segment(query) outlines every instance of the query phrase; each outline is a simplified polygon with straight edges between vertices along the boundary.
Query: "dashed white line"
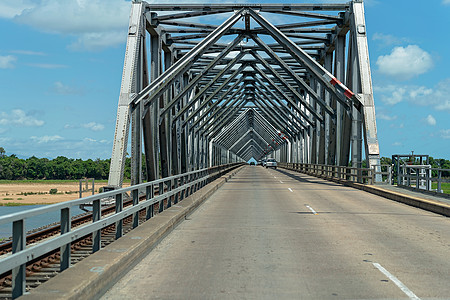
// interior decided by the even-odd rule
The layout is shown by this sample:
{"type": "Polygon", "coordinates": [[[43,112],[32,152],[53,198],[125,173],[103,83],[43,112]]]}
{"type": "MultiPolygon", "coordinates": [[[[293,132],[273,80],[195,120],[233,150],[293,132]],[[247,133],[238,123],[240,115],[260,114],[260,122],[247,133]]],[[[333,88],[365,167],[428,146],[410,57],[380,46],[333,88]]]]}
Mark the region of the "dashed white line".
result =
{"type": "Polygon", "coordinates": [[[386,276],[398,286],[410,299],[419,300],[421,299],[418,297],[410,290],[398,279],[379,264],[377,263],[373,263],[374,266],[378,269],[386,276]]]}
{"type": "Polygon", "coordinates": [[[275,175],[274,178],[277,178],[275,175]]]}
{"type": "Polygon", "coordinates": [[[313,209],[313,208],[308,205],[304,205],[315,215],[319,214],[313,209]]]}
{"type": "Polygon", "coordinates": [[[287,189],[291,192],[292,192],[294,191],[290,188],[287,189]]]}
{"type": "Polygon", "coordinates": [[[279,180],[280,183],[283,183],[283,181],[279,180]]]}

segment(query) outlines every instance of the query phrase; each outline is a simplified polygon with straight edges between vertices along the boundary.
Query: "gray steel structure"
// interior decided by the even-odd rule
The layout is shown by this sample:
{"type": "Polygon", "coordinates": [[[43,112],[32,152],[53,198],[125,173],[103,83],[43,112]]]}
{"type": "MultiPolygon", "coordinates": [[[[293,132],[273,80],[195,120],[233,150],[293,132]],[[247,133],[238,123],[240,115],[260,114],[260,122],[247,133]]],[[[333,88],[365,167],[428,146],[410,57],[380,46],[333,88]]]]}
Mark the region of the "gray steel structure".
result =
{"type": "Polygon", "coordinates": [[[109,185],[121,188],[125,158],[131,123],[132,185],[214,165],[272,156],[283,163],[308,163],[347,166],[350,160],[354,168],[361,168],[364,155],[370,167],[379,165],[379,151],[363,2],[356,0],[340,4],[174,4],[159,5],[138,1],[132,2],[130,20],[109,179],[109,185]],[[143,151],[145,155],[146,178],[142,178],[143,151]],[[282,22],[269,22],[274,17],[282,22]]]}

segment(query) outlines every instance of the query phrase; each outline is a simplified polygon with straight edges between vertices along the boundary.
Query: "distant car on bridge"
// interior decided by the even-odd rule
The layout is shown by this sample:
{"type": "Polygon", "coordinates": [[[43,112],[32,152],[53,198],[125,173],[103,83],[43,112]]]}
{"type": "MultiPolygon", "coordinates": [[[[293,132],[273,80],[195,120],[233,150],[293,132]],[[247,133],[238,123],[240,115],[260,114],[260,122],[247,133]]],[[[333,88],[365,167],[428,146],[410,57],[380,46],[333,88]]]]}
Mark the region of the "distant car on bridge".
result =
{"type": "Polygon", "coordinates": [[[268,159],[265,165],[266,168],[272,168],[276,169],[277,167],[277,161],[273,158],[269,158],[271,159],[268,159]]]}

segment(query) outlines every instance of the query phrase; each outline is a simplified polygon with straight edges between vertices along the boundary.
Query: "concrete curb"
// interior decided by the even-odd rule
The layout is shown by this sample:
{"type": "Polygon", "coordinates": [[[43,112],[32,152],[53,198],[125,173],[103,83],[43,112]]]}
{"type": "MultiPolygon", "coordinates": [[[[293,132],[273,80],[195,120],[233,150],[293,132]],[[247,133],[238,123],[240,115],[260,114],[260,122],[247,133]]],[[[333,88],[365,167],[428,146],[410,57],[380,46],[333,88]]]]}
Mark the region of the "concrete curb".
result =
{"type": "Polygon", "coordinates": [[[324,176],[318,176],[313,174],[300,172],[294,169],[282,168],[288,170],[293,171],[311,176],[342,184],[349,187],[355,188],[361,190],[399,202],[415,207],[435,213],[450,217],[450,205],[440,202],[416,197],[400,193],[385,190],[376,186],[366,185],[349,181],[332,178],[324,176]]]}
{"type": "Polygon", "coordinates": [[[152,218],[104,248],[61,273],[21,297],[25,299],[93,299],[98,298],[112,286],[144,257],[168,234],[189,215],[204,202],[220,187],[244,167],[238,168],[222,176],[182,201],[152,218]]]}

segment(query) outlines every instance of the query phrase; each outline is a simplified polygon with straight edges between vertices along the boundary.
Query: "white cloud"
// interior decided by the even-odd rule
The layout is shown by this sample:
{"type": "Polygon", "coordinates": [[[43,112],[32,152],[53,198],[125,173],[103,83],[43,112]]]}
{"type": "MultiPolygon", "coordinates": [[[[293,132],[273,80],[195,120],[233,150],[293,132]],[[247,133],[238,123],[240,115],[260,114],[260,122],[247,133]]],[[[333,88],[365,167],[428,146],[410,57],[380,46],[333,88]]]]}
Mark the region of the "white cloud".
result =
{"type": "Polygon", "coordinates": [[[83,94],[82,90],[65,85],[61,82],[58,81],[57,83],[56,81],[51,89],[52,93],[53,92],[60,95],[78,95],[83,94]]]}
{"type": "Polygon", "coordinates": [[[112,46],[118,45],[126,41],[126,30],[116,30],[118,31],[104,32],[98,32],[86,33],[82,34],[78,37],[77,41],[69,45],[69,49],[77,51],[85,50],[92,51],[96,51],[112,46]]]}
{"type": "Polygon", "coordinates": [[[394,146],[399,147],[404,145],[402,143],[397,141],[398,142],[395,142],[391,145],[394,146]]]}
{"type": "Polygon", "coordinates": [[[423,50],[418,45],[409,45],[406,47],[395,47],[389,55],[382,56],[378,57],[376,64],[377,64],[380,72],[387,75],[394,77],[401,80],[407,80],[424,73],[431,69],[433,66],[433,61],[430,54],[423,50]]]}
{"type": "Polygon", "coordinates": [[[97,140],[90,138],[84,138],[83,141],[88,142],[97,142],[97,140]]]}
{"type": "Polygon", "coordinates": [[[27,7],[18,13],[14,13],[14,20],[19,23],[28,25],[44,32],[59,34],[76,36],[79,40],[70,46],[71,49],[96,50],[111,46],[117,45],[126,41],[126,33],[128,28],[128,24],[131,2],[123,0],[111,0],[106,2],[101,0],[93,0],[87,1],[83,0],[71,1],[37,0],[36,5],[27,7]]]}
{"type": "Polygon", "coordinates": [[[382,45],[387,46],[397,45],[410,42],[410,40],[406,38],[401,38],[388,34],[379,33],[375,33],[372,38],[372,40],[376,41],[380,41],[382,45]]]}
{"type": "Polygon", "coordinates": [[[449,5],[450,4],[450,0],[443,0],[443,2],[441,2],[445,5],[449,5]]]}
{"type": "Polygon", "coordinates": [[[447,130],[442,130],[440,131],[441,135],[441,138],[446,139],[450,139],[450,129],[445,129],[447,130]]]}
{"type": "Polygon", "coordinates": [[[26,65],[28,66],[40,68],[47,69],[53,69],[66,68],[67,66],[68,65],[55,64],[37,63],[31,63],[29,64],[26,65]]]}
{"type": "Polygon", "coordinates": [[[425,119],[425,121],[428,125],[433,126],[435,126],[437,122],[436,123],[436,119],[431,115],[428,115],[425,119]]]}
{"type": "Polygon", "coordinates": [[[13,50],[9,52],[12,52],[10,53],[26,55],[40,56],[44,56],[47,55],[43,52],[40,52],[27,50],[13,50]]]}
{"type": "Polygon", "coordinates": [[[89,122],[91,123],[83,124],[82,123],[82,127],[89,129],[93,131],[100,131],[104,129],[106,127],[102,124],[97,123],[93,122],[89,122]]]}
{"type": "Polygon", "coordinates": [[[390,85],[381,87],[377,86],[374,86],[374,90],[376,95],[380,100],[389,105],[393,105],[404,101],[421,106],[430,106],[439,111],[450,111],[450,77],[439,82],[436,86],[429,88],[424,86],[402,85],[390,85]]]}
{"type": "Polygon", "coordinates": [[[22,13],[25,9],[29,9],[35,7],[35,5],[32,0],[4,0],[0,1],[0,18],[12,18],[22,13]]]}
{"type": "Polygon", "coordinates": [[[40,120],[37,119],[30,114],[28,114],[24,111],[19,109],[15,109],[11,113],[1,112],[0,113],[0,125],[14,125],[18,126],[35,127],[39,127],[43,125],[44,125],[44,121],[40,120]]]}
{"type": "Polygon", "coordinates": [[[391,116],[382,112],[377,112],[379,113],[376,113],[377,120],[378,119],[389,121],[392,121],[397,119],[397,115],[391,116]]]}
{"type": "MultiPolygon", "coordinates": [[[[66,129],[70,129],[85,128],[94,131],[100,131],[104,129],[106,127],[102,124],[101,124],[94,122],[91,122],[83,124],[79,125],[75,125],[67,124],[63,127],[66,129]]],[[[88,139],[86,141],[94,141],[98,142],[96,140],[88,139]]],[[[101,140],[100,142],[102,142],[101,140]]]]}
{"type": "Polygon", "coordinates": [[[11,55],[6,55],[8,56],[0,56],[0,69],[5,69],[14,68],[14,64],[13,64],[17,59],[16,57],[11,55]]]}
{"type": "Polygon", "coordinates": [[[58,135],[53,135],[55,136],[45,136],[39,137],[33,136],[29,138],[38,143],[45,143],[59,141],[64,139],[62,137],[58,135]]]}
{"type": "Polygon", "coordinates": [[[388,85],[383,87],[375,86],[374,87],[374,91],[376,92],[380,92],[381,94],[381,100],[385,103],[389,105],[394,105],[403,101],[404,96],[407,92],[406,88],[400,86],[394,85],[388,85]]]}

